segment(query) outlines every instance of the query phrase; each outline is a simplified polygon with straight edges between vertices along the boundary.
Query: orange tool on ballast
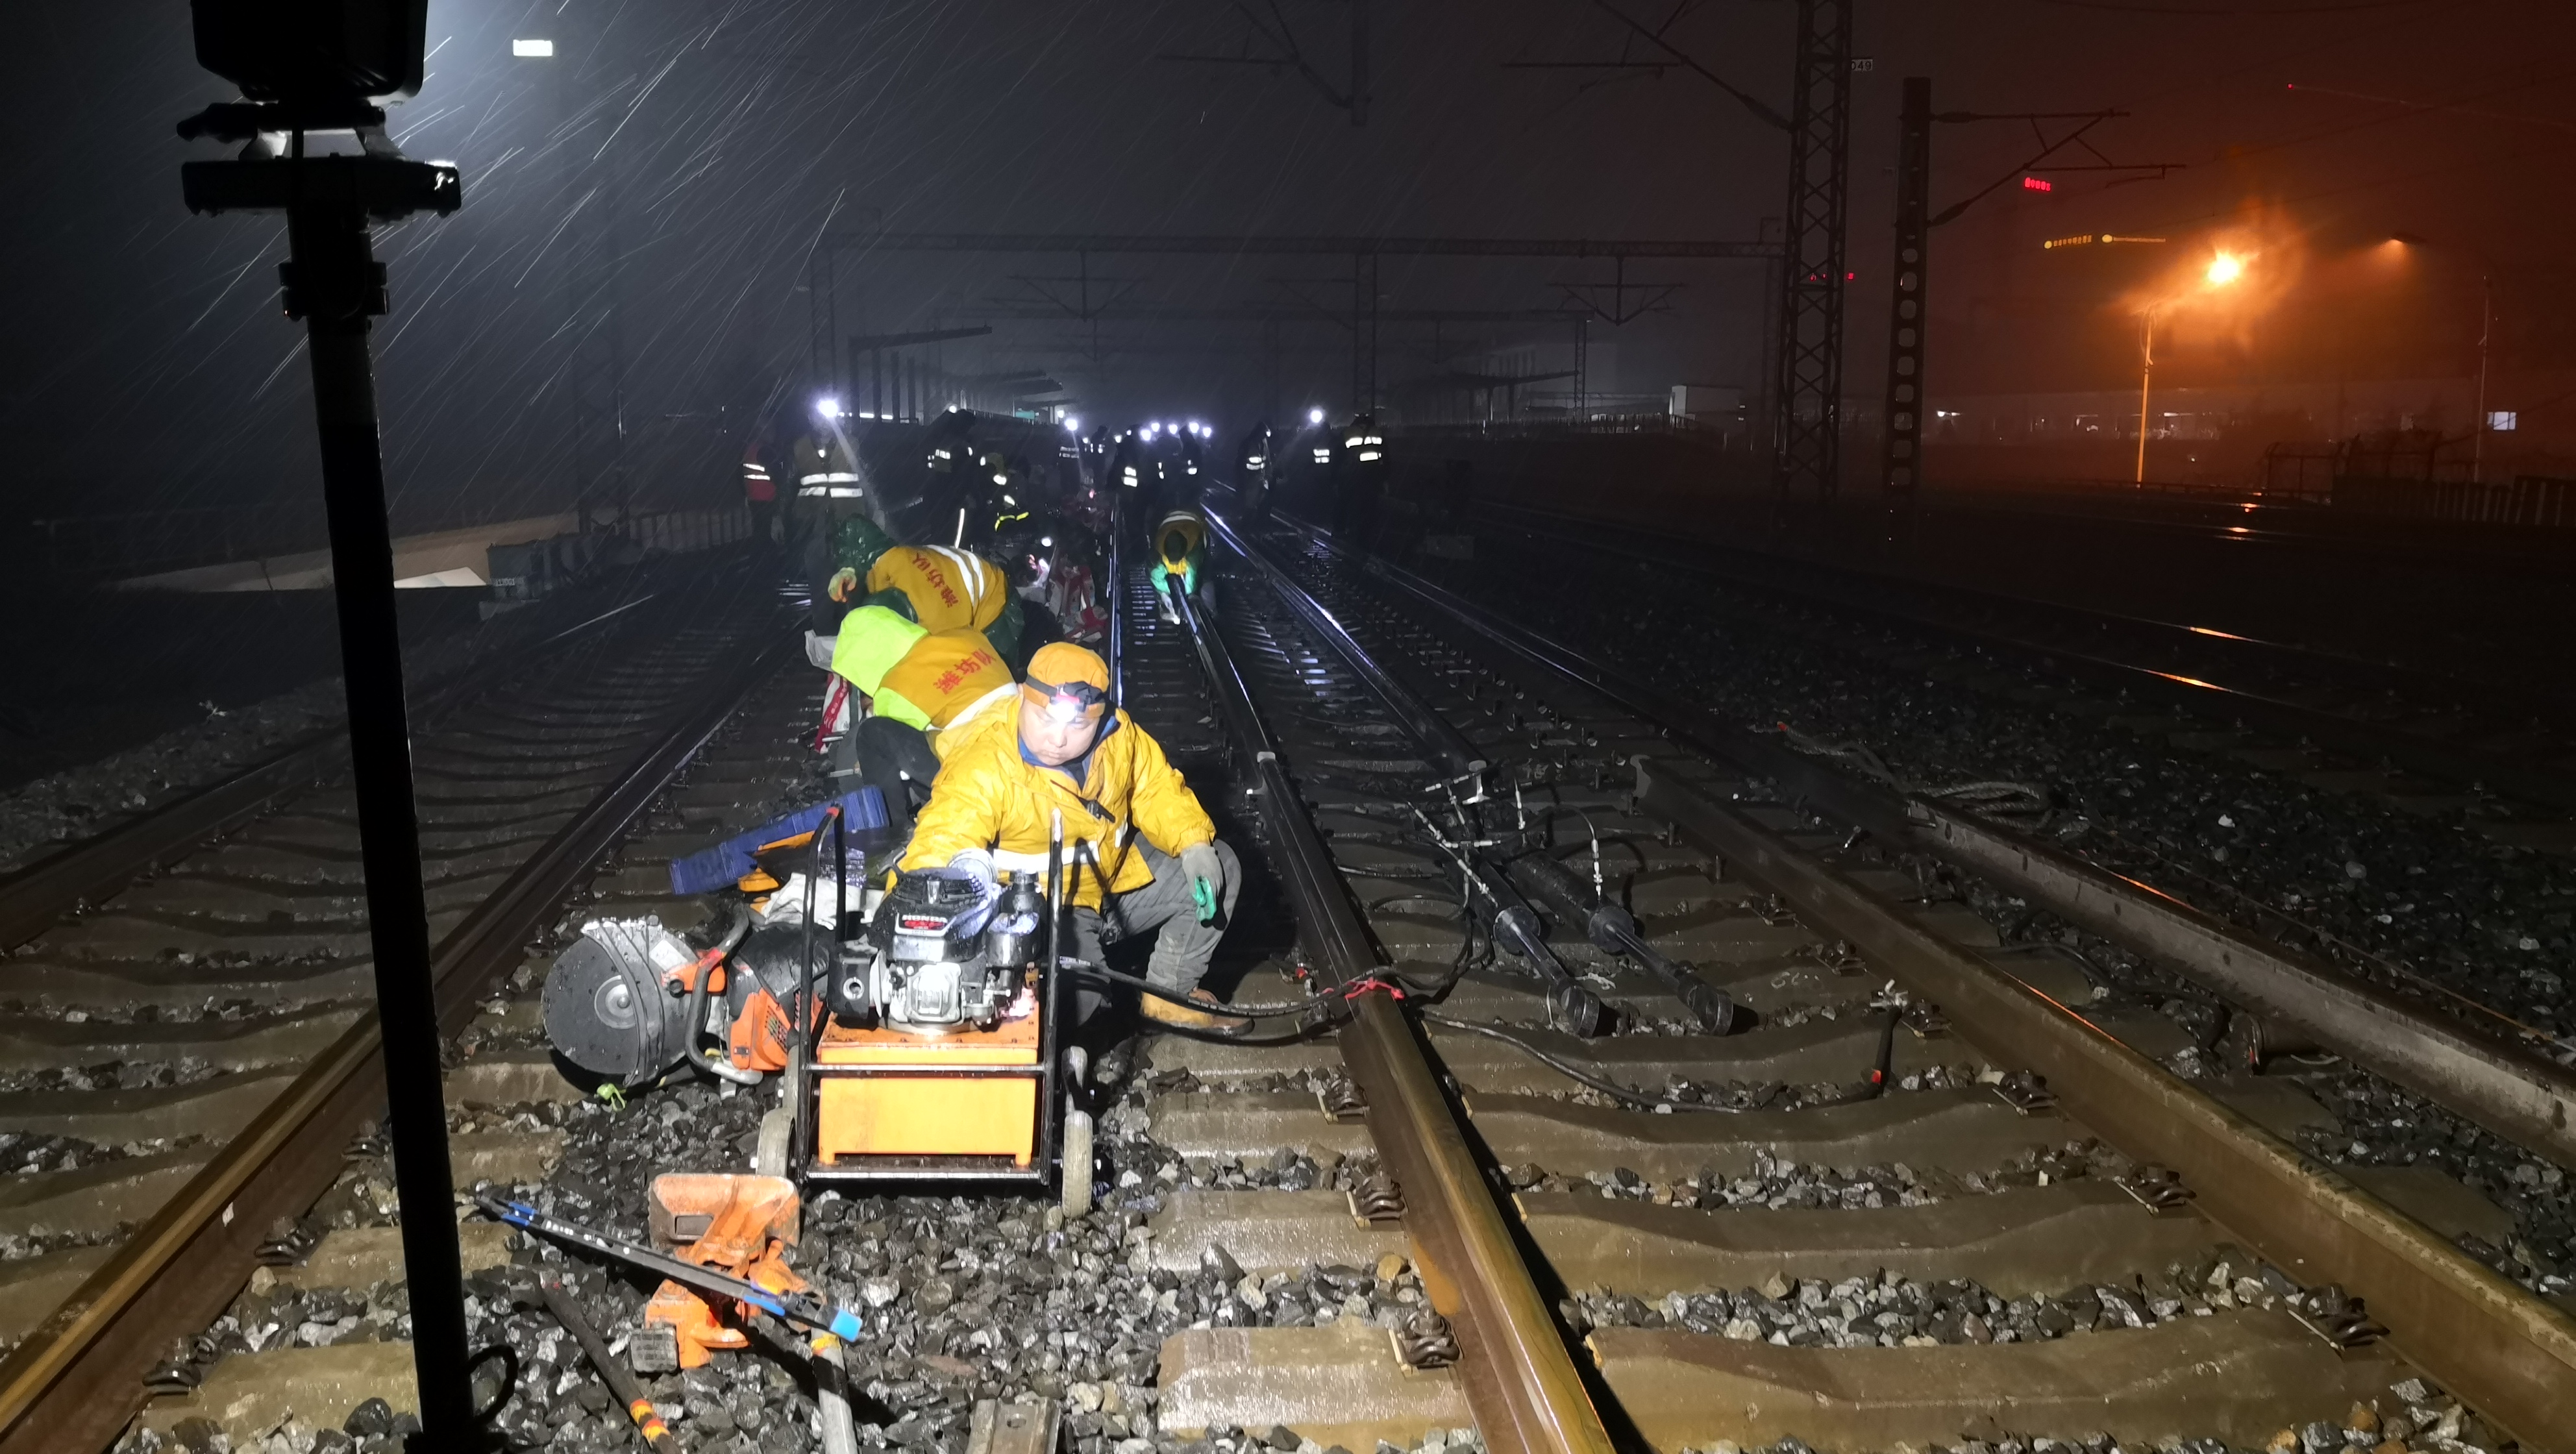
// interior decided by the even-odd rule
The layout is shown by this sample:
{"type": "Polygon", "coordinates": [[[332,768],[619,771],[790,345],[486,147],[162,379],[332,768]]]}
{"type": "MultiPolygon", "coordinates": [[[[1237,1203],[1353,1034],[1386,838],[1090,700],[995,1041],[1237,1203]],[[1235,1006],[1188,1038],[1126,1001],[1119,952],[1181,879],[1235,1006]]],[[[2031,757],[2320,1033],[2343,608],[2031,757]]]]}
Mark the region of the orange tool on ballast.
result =
{"type": "MultiPolygon", "coordinates": [[[[776,1293],[802,1292],[808,1285],[783,1261],[783,1252],[797,1242],[802,1207],[795,1185],[781,1177],[676,1172],[656,1177],[648,1192],[651,1244],[691,1263],[722,1270],[776,1293]]],[[[714,1350],[748,1347],[742,1302],[726,1299],[714,1300],[673,1280],[665,1280],[649,1301],[630,1353],[639,1372],[662,1372],[704,1366],[714,1350]]]]}

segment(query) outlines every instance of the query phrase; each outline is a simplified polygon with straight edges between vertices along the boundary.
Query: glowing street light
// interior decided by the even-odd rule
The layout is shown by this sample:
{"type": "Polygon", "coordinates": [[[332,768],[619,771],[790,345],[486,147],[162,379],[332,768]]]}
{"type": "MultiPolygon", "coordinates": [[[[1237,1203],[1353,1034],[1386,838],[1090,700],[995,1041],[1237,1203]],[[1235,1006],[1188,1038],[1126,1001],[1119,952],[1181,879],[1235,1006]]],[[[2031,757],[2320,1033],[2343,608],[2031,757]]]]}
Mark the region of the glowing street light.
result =
{"type": "Polygon", "coordinates": [[[552,58],[554,54],[554,43],[551,39],[535,38],[517,38],[512,41],[512,56],[519,58],[552,58]]]}
{"type": "MultiPolygon", "coordinates": [[[[2142,374],[2135,475],[2135,483],[2142,486],[2145,474],[2153,357],[2152,352],[2153,325],[2160,309],[2173,299],[2165,299],[2148,305],[2142,312],[2142,331],[2141,340],[2142,374]]],[[[2217,251],[2203,272],[2205,291],[2231,286],[2241,280],[2245,271],[2245,258],[2228,252],[2217,251]]]]}

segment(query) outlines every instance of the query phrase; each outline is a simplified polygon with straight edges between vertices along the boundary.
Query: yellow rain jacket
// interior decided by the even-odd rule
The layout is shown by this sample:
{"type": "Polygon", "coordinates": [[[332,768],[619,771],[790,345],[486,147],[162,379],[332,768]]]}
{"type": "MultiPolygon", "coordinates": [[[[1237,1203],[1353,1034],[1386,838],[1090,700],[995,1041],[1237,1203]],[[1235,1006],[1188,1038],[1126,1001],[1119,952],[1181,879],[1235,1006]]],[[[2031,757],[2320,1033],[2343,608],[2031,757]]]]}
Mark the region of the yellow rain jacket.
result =
{"type": "Polygon", "coordinates": [[[931,632],[967,629],[989,633],[1012,598],[1007,579],[998,567],[967,551],[941,547],[894,546],[878,557],[867,573],[864,590],[871,595],[888,589],[901,591],[911,602],[917,622],[931,632]]]}
{"type": "MultiPolygon", "coordinates": [[[[947,729],[1017,700],[1016,686],[1009,670],[985,637],[973,630],[929,631],[884,607],[865,607],[846,616],[834,644],[832,669],[871,699],[872,712],[923,730],[937,751],[947,729]]],[[[994,714],[1016,719],[1016,709],[994,714]]]]}
{"type": "Polygon", "coordinates": [[[1169,856],[1215,840],[1214,825],[1178,769],[1171,765],[1160,745],[1121,710],[1109,719],[1087,758],[1069,766],[1083,774],[1078,785],[1067,770],[1043,767],[1028,759],[1021,746],[1016,704],[985,713],[953,736],[901,867],[908,869],[943,866],[964,849],[991,849],[997,869],[1044,874],[1053,812],[1062,810],[1073,901],[1078,907],[1101,908],[1104,881],[1110,893],[1132,892],[1152,882],[1152,872],[1133,844],[1137,836],[1169,856]]]}

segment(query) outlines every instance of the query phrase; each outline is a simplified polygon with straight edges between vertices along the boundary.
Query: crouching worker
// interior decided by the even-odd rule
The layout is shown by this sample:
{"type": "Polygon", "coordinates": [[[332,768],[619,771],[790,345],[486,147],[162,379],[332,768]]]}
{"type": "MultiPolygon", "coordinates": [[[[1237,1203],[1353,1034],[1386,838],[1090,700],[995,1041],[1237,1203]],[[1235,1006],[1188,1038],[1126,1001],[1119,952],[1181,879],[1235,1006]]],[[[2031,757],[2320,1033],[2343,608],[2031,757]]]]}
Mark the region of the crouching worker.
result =
{"type": "Polygon", "coordinates": [[[981,717],[1005,718],[1014,682],[1000,655],[981,633],[968,629],[932,632],[882,606],[863,606],[844,617],[833,645],[832,668],[863,700],[867,715],[854,730],[862,780],[881,791],[890,826],[899,836],[913,825],[913,791],[927,791],[942,767],[938,741],[981,717]]]}
{"type": "MultiPolygon", "coordinates": [[[[1055,814],[1062,816],[1076,953],[1098,964],[1104,944],[1144,934],[1155,935],[1146,977],[1153,986],[1193,1004],[1145,995],[1140,1009],[1150,1020],[1191,1029],[1239,1033],[1249,1022],[1217,1012],[1217,1001],[1199,986],[1235,906],[1241,876],[1235,852],[1215,839],[1214,824],[1159,744],[1124,712],[1108,710],[1108,669],[1099,654],[1069,642],[1042,647],[1030,662],[1016,712],[987,714],[942,742],[943,765],[901,866],[906,869],[961,865],[991,877],[995,869],[1043,875],[1055,814]]],[[[1076,1018],[1087,1017],[1103,999],[1097,988],[1079,987],[1076,1018]]]]}
{"type": "Polygon", "coordinates": [[[1169,582],[1177,580],[1195,612],[1213,612],[1215,605],[1214,581],[1207,562],[1207,524],[1194,510],[1180,509],[1168,513],[1155,528],[1152,539],[1154,563],[1148,571],[1158,607],[1165,622],[1177,624],[1178,617],[1169,597],[1169,582]]]}
{"type": "Polygon", "coordinates": [[[1024,611],[1001,568],[974,553],[946,547],[900,546],[870,519],[856,517],[842,523],[834,539],[835,572],[825,587],[833,602],[886,607],[935,633],[961,629],[978,631],[1015,670],[1023,660],[1024,611]]]}

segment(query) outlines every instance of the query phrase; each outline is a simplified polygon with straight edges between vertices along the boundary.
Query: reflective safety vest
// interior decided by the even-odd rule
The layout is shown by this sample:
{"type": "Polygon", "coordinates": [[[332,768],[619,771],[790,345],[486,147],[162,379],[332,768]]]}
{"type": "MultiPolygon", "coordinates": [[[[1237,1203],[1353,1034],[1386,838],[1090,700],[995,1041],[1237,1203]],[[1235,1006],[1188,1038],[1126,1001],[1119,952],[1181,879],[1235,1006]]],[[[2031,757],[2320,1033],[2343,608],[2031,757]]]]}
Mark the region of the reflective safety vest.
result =
{"type": "Polygon", "coordinates": [[[880,607],[852,611],[835,639],[831,669],[870,699],[874,713],[936,735],[1016,698],[1016,684],[1001,657],[981,633],[970,630],[931,632],[880,607]]]}
{"type": "Polygon", "coordinates": [[[878,557],[866,576],[866,591],[871,594],[886,590],[900,590],[912,605],[917,623],[932,632],[966,629],[986,631],[994,625],[1011,598],[1006,577],[998,567],[967,551],[944,547],[895,546],[878,557]]]}
{"type": "Polygon", "coordinates": [[[801,498],[857,499],[863,496],[862,478],[848,452],[837,439],[825,441],[809,436],[799,438],[795,447],[797,494],[801,498]]]}
{"type": "Polygon", "coordinates": [[[746,451],[742,464],[742,482],[746,500],[753,503],[770,503],[776,499],[775,484],[766,466],[759,457],[759,446],[755,444],[746,451]]]}
{"type": "Polygon", "coordinates": [[[1384,443],[1383,436],[1376,433],[1353,433],[1345,441],[1345,447],[1350,450],[1358,461],[1364,463],[1376,461],[1383,457],[1384,443]]]}

